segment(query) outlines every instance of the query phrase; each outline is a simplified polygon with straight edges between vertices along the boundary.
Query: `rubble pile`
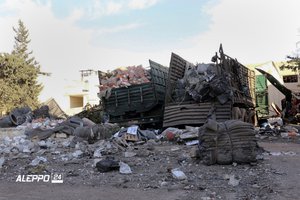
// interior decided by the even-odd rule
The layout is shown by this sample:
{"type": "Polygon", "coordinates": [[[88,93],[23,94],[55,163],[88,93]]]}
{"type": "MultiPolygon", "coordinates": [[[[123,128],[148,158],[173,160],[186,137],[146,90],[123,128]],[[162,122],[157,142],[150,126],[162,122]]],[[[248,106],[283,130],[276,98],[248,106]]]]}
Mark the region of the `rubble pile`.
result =
{"type": "Polygon", "coordinates": [[[253,124],[246,123],[238,120],[230,120],[223,123],[218,123],[213,120],[208,120],[207,124],[201,127],[199,131],[199,143],[200,157],[203,159],[204,163],[209,165],[216,164],[230,164],[234,162],[237,163],[247,163],[256,162],[256,157],[258,153],[258,149],[257,140],[255,136],[255,132],[253,124]]]}
{"type": "Polygon", "coordinates": [[[101,105],[96,105],[90,108],[88,108],[77,114],[75,116],[82,118],[87,118],[91,120],[96,123],[106,122],[107,120],[105,119],[105,115],[103,115],[103,110],[101,105]]]}
{"type": "MultiPolygon", "coordinates": [[[[25,134],[12,137],[0,137],[0,170],[3,175],[0,179],[15,182],[15,174],[48,174],[54,172],[63,174],[65,184],[83,184],[95,186],[111,186],[119,188],[155,189],[159,188],[171,190],[179,189],[193,191],[200,191],[204,197],[210,196],[221,197],[232,191],[238,185],[246,185],[236,193],[249,197],[264,196],[264,193],[257,195],[259,188],[250,186],[257,182],[257,177],[265,177],[266,173],[264,167],[251,168],[247,165],[232,165],[227,168],[219,166],[205,166],[200,164],[197,145],[204,145],[206,140],[199,140],[198,133],[205,128],[187,126],[183,129],[170,127],[162,132],[158,130],[141,130],[139,126],[120,127],[116,124],[104,123],[96,124],[87,118],[71,117],[65,120],[59,119],[52,119],[47,117],[32,120],[16,127],[26,129],[25,134]]],[[[259,183],[265,187],[268,183],[268,178],[259,183]]],[[[233,130],[242,130],[231,125],[227,124],[233,130]]],[[[223,126],[219,123],[218,130],[223,130],[223,126]]],[[[227,150],[219,148],[219,152],[227,150]]]]}
{"type": "Polygon", "coordinates": [[[162,132],[162,137],[170,141],[175,141],[180,144],[185,144],[189,146],[198,144],[199,142],[198,137],[199,127],[196,127],[186,126],[185,129],[181,129],[175,128],[172,127],[168,128],[162,132]]]}
{"type": "Polygon", "coordinates": [[[122,137],[128,141],[132,141],[135,142],[140,140],[144,140],[157,139],[157,135],[159,134],[159,130],[142,130],[136,125],[132,125],[132,126],[125,128],[124,127],[119,130],[114,136],[117,137],[122,137]]]}
{"type": "Polygon", "coordinates": [[[294,139],[300,136],[299,132],[300,126],[298,125],[289,124],[284,124],[282,118],[278,117],[274,117],[276,118],[270,118],[266,120],[260,124],[260,127],[257,127],[256,130],[257,137],[261,139],[280,139],[278,138],[287,139],[294,139]]]}
{"type": "Polygon", "coordinates": [[[33,121],[33,120],[37,120],[46,118],[50,118],[49,109],[50,108],[46,105],[44,105],[39,108],[32,111],[30,108],[25,106],[26,107],[17,108],[13,109],[8,115],[1,118],[0,119],[0,128],[16,127],[25,123],[29,123],[33,121]]]}
{"type": "Polygon", "coordinates": [[[150,82],[151,76],[150,78],[150,73],[140,65],[138,66],[131,66],[123,68],[119,68],[112,71],[113,72],[103,73],[101,74],[100,85],[100,91],[105,91],[109,89],[123,87],[127,87],[127,86],[139,84],[146,83],[150,82]]]}
{"type": "Polygon", "coordinates": [[[20,125],[28,121],[32,120],[33,116],[33,114],[30,108],[28,107],[24,107],[22,108],[16,108],[11,111],[8,115],[0,119],[0,127],[3,128],[12,127],[20,125]]]}
{"type": "Polygon", "coordinates": [[[76,159],[82,158],[89,155],[94,155],[95,158],[99,157],[99,153],[104,152],[108,153],[111,152],[117,152],[119,148],[108,141],[107,142],[103,141],[90,145],[85,141],[77,142],[79,141],[74,140],[74,136],[67,137],[59,134],[55,134],[47,139],[43,140],[30,139],[24,135],[16,136],[12,138],[6,136],[6,137],[0,139],[1,143],[0,148],[0,154],[8,158],[8,160],[15,159],[23,159],[25,158],[29,160],[29,165],[36,166],[42,163],[46,163],[53,159],[59,162],[63,162],[76,159]]]}

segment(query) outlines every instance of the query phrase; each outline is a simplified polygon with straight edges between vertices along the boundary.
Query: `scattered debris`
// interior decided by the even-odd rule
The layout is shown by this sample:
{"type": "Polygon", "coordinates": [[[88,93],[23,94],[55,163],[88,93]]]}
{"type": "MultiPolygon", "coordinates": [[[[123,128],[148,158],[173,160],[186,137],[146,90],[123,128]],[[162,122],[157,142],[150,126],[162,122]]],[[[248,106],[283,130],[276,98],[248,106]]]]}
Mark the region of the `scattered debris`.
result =
{"type": "Polygon", "coordinates": [[[287,132],[284,132],[280,133],[281,137],[284,138],[288,138],[289,137],[289,133],[287,132]]]}
{"type": "Polygon", "coordinates": [[[35,166],[39,165],[41,162],[43,163],[47,162],[47,159],[44,157],[38,156],[33,160],[31,161],[30,165],[35,166]]]}
{"type": "Polygon", "coordinates": [[[268,118],[267,120],[270,125],[274,126],[278,126],[282,127],[283,125],[283,121],[281,117],[278,117],[274,118],[268,118]]]}
{"type": "Polygon", "coordinates": [[[180,135],[184,132],[183,131],[177,128],[170,127],[168,128],[162,132],[162,135],[170,141],[172,141],[176,139],[180,135]]]}
{"type": "Polygon", "coordinates": [[[114,160],[114,158],[112,157],[106,157],[106,158],[96,163],[96,169],[97,167],[98,171],[103,172],[110,172],[108,171],[118,170],[120,168],[119,163],[118,161],[114,160]]]}
{"type": "Polygon", "coordinates": [[[133,152],[126,151],[125,153],[124,151],[124,157],[127,158],[133,157],[137,155],[137,153],[133,152]]]}
{"type": "Polygon", "coordinates": [[[138,125],[133,125],[131,126],[126,128],[122,128],[113,136],[116,137],[122,137],[123,139],[127,141],[136,142],[142,140],[146,140],[157,139],[157,135],[158,131],[156,130],[141,130],[138,125]]]}
{"type": "Polygon", "coordinates": [[[103,109],[101,105],[95,105],[94,107],[88,108],[77,114],[75,115],[78,117],[82,118],[86,118],[97,124],[108,122],[108,119],[105,119],[106,116],[103,113],[103,109]]]}
{"type": "Polygon", "coordinates": [[[102,153],[101,153],[103,149],[101,148],[99,148],[95,150],[93,156],[94,158],[98,158],[102,157],[102,153]]]}
{"type": "Polygon", "coordinates": [[[57,138],[67,138],[68,137],[67,134],[63,133],[56,133],[55,136],[57,138]]]}
{"type": "MultiPolygon", "coordinates": [[[[218,110],[229,105],[231,112],[231,104],[225,104],[234,97],[230,87],[221,87],[227,84],[231,77],[221,75],[213,71],[211,65],[200,64],[193,67],[186,65],[186,74],[177,82],[173,96],[175,101],[188,98],[210,109],[207,115],[195,116],[189,113],[189,117],[198,122],[202,120],[208,121],[201,127],[183,126],[190,123],[185,122],[177,127],[169,127],[162,131],[154,128],[144,130],[145,126],[133,121],[122,128],[117,124],[108,123],[108,118],[103,121],[105,114],[101,113],[101,122],[87,117],[87,109],[84,115],[62,119],[56,119],[49,115],[49,110],[45,106],[35,111],[25,108],[21,110],[15,110],[0,120],[0,127],[6,126],[21,130],[18,136],[1,134],[0,141],[0,165],[1,173],[4,172],[0,179],[4,179],[16,174],[43,174],[57,171],[66,175],[66,183],[72,184],[76,181],[93,185],[103,185],[108,184],[116,186],[148,189],[163,187],[169,190],[201,190],[204,196],[198,199],[221,199],[218,193],[233,192],[233,188],[228,186],[240,186],[238,192],[242,192],[241,199],[263,199],[265,194],[261,194],[261,188],[270,183],[274,175],[283,175],[284,173],[271,170],[263,163],[275,156],[286,159],[290,156],[296,156],[299,152],[285,151],[258,154],[257,140],[262,137],[268,138],[270,136],[295,139],[299,135],[298,128],[293,125],[289,126],[283,125],[281,118],[272,118],[265,123],[255,132],[253,125],[237,120],[232,120],[221,123],[214,120],[217,106],[207,103],[213,100],[219,105],[218,110]],[[206,166],[202,163],[209,165],[216,164],[233,164],[225,166],[220,165],[206,166]],[[247,162],[251,165],[241,165],[247,162]],[[113,171],[107,174],[101,173],[113,171]]],[[[113,89],[125,86],[124,90],[129,91],[129,87],[140,85],[139,78],[130,70],[128,76],[121,70],[117,81],[111,76],[105,77],[102,87],[111,87],[104,91],[104,98],[119,97],[113,89]]],[[[143,97],[154,93],[144,90],[148,88],[138,86],[134,88],[142,107],[148,105],[151,111],[153,104],[149,105],[143,97]]],[[[190,105],[177,104],[174,108],[188,113],[195,108],[190,105]]],[[[126,106],[132,105],[131,92],[125,94],[126,106]]],[[[144,84],[148,84],[161,76],[148,77],[144,74],[147,79],[144,84]]],[[[160,106],[163,106],[163,90],[154,94],[160,94],[160,106]]],[[[247,112],[238,108],[233,110],[239,111],[245,120],[247,112]]],[[[178,119],[172,115],[166,118],[169,122],[178,119]]],[[[114,101],[113,105],[120,108],[121,101],[114,101]]],[[[152,123],[154,119],[145,115],[152,123]]],[[[165,85],[161,84],[161,89],[165,90],[165,85]]],[[[118,118],[110,112],[110,116],[118,118]]],[[[245,87],[245,94],[249,92],[245,87]]],[[[166,77],[160,80],[165,81],[166,77]]]]}
{"type": "Polygon", "coordinates": [[[282,118],[278,117],[276,118],[271,118],[262,120],[262,121],[259,128],[256,128],[257,137],[263,140],[266,139],[274,140],[275,139],[281,139],[279,138],[286,139],[295,139],[300,136],[299,132],[300,126],[293,124],[283,124],[282,122],[282,118]]]}
{"type": "Polygon", "coordinates": [[[292,151],[287,151],[289,152],[281,152],[285,155],[294,156],[296,155],[296,153],[292,151]]]}
{"type": "Polygon", "coordinates": [[[75,158],[81,158],[79,157],[83,156],[83,152],[80,150],[76,150],[76,151],[72,153],[72,156],[75,158]]]}
{"type": "Polygon", "coordinates": [[[231,175],[230,174],[229,179],[228,185],[230,185],[234,187],[238,186],[240,181],[240,180],[235,177],[235,175],[231,175]]]}
{"type": "Polygon", "coordinates": [[[281,155],[295,156],[296,154],[297,153],[291,151],[283,152],[285,151],[281,152],[270,152],[269,154],[272,156],[283,156],[281,155]]]}
{"type": "Polygon", "coordinates": [[[5,159],[6,158],[2,157],[0,159],[0,169],[1,169],[5,161],[5,159]]]}
{"type": "Polygon", "coordinates": [[[33,111],[28,107],[24,107],[18,108],[13,109],[8,115],[0,119],[0,128],[15,127],[21,125],[25,123],[30,123],[34,120],[37,120],[43,118],[43,119],[48,118],[50,118],[49,109],[50,108],[46,105],[44,105],[39,108],[33,111]]]}
{"type": "Polygon", "coordinates": [[[132,172],[132,171],[129,165],[123,162],[120,162],[119,165],[120,166],[119,171],[121,174],[131,174],[132,172]]]}
{"type": "Polygon", "coordinates": [[[188,179],[187,178],[187,177],[184,172],[177,168],[171,170],[172,174],[172,175],[175,179],[182,180],[188,179]]]}
{"type": "Polygon", "coordinates": [[[270,155],[274,156],[278,156],[282,155],[281,152],[270,152],[270,155]]]}
{"type": "Polygon", "coordinates": [[[194,140],[184,143],[188,146],[196,145],[199,144],[199,140],[194,140]]]}

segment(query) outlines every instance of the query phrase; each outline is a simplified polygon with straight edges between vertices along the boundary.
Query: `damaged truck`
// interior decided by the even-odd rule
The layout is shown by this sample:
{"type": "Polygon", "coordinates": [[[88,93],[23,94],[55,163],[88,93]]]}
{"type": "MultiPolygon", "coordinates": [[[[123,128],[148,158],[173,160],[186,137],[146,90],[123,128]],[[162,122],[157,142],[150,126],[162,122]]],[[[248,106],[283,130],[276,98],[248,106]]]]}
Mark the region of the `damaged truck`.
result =
{"type": "Polygon", "coordinates": [[[126,123],[130,122],[144,126],[153,125],[156,127],[178,127],[186,125],[197,126],[202,125],[209,119],[214,119],[220,122],[232,119],[238,119],[247,122],[254,123],[255,119],[255,74],[253,70],[250,70],[235,59],[225,54],[221,44],[218,52],[212,59],[212,63],[206,64],[192,64],[174,53],[172,53],[169,69],[157,63],[150,60],[150,70],[144,75],[130,82],[130,77],[134,77],[137,74],[143,74],[140,68],[132,68],[132,72],[125,73],[104,73],[99,71],[100,92],[101,104],[111,123],[126,123]]]}
{"type": "Polygon", "coordinates": [[[111,123],[117,123],[124,124],[129,123],[136,124],[147,127],[162,127],[164,105],[165,99],[166,83],[168,76],[168,68],[161,65],[149,59],[150,69],[146,70],[140,66],[127,67],[127,69],[118,69],[113,71],[113,73],[106,73],[99,71],[100,94],[99,94],[104,112],[111,123]]]}
{"type": "Polygon", "coordinates": [[[173,53],[172,52],[169,70],[169,75],[167,85],[165,104],[163,127],[190,125],[202,125],[210,118],[222,122],[232,119],[239,119],[246,122],[254,123],[255,114],[254,110],[255,95],[254,91],[255,83],[255,76],[254,71],[250,70],[236,60],[225,54],[221,44],[218,52],[212,59],[213,63],[207,64],[193,64],[173,53]]]}

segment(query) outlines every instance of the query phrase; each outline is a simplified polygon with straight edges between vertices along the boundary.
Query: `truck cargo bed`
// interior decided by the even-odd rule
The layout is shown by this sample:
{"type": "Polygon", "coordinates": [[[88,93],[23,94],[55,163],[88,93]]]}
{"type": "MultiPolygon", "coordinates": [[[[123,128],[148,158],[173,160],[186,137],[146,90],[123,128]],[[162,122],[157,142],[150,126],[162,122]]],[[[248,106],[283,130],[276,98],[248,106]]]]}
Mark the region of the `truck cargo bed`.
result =
{"type": "Polygon", "coordinates": [[[111,122],[125,123],[130,121],[134,121],[139,124],[154,123],[161,123],[163,118],[163,113],[165,98],[166,80],[168,76],[168,69],[157,63],[153,61],[149,60],[150,68],[151,82],[135,85],[131,85],[127,87],[115,88],[111,89],[107,98],[102,97],[102,103],[104,110],[109,116],[111,122]]]}

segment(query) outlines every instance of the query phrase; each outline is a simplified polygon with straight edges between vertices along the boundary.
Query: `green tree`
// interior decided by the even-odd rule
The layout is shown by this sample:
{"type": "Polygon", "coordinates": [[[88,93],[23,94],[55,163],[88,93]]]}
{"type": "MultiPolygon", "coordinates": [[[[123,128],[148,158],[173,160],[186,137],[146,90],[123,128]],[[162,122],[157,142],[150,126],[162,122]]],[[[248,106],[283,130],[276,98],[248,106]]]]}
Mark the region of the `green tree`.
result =
{"type": "Polygon", "coordinates": [[[296,51],[297,52],[292,53],[295,55],[288,55],[287,57],[288,61],[284,64],[281,67],[280,65],[280,69],[289,69],[293,71],[297,71],[300,70],[300,47],[298,47],[299,44],[300,46],[300,41],[296,43],[297,48],[296,51]]]}
{"type": "Polygon", "coordinates": [[[0,53],[0,111],[9,111],[16,107],[28,106],[33,109],[38,106],[38,97],[43,87],[38,83],[37,79],[40,72],[40,67],[33,57],[29,57],[32,52],[28,52],[28,45],[31,40],[28,39],[29,35],[28,31],[21,20],[19,20],[19,25],[18,29],[12,28],[16,33],[14,49],[11,54],[5,53],[0,53]]]}
{"type": "Polygon", "coordinates": [[[284,65],[280,66],[280,69],[289,69],[293,71],[297,71],[300,70],[300,57],[298,56],[287,56],[288,62],[287,60],[286,64],[282,64],[284,65]]]}
{"type": "Polygon", "coordinates": [[[30,57],[30,55],[34,52],[32,51],[28,51],[28,45],[31,41],[29,38],[29,32],[27,28],[26,28],[24,24],[20,19],[18,22],[18,28],[13,27],[13,31],[15,32],[16,36],[14,37],[15,39],[14,49],[11,54],[15,54],[25,59],[28,65],[29,64],[33,64],[35,67],[40,68],[39,64],[35,59],[34,57],[30,57]]]}

